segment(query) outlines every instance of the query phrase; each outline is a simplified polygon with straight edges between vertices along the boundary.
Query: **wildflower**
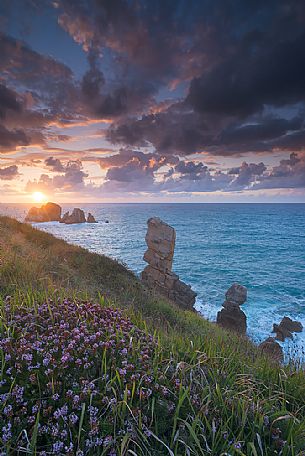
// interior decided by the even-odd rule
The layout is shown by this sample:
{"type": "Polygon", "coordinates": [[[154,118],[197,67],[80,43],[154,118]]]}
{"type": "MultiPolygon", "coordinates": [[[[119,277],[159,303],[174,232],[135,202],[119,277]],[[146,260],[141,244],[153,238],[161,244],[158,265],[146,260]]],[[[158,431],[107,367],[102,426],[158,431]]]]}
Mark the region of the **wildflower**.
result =
{"type": "Polygon", "coordinates": [[[61,441],[56,441],[53,445],[53,451],[55,454],[59,454],[62,450],[64,446],[64,443],[61,441]]]}
{"type": "Polygon", "coordinates": [[[4,443],[7,443],[12,437],[11,426],[12,428],[11,423],[6,424],[8,425],[2,427],[2,439],[4,443]]]}
{"type": "Polygon", "coordinates": [[[73,425],[76,424],[79,418],[78,417],[75,413],[71,413],[69,416],[69,420],[73,425]]]}
{"type": "Polygon", "coordinates": [[[8,405],[4,407],[3,413],[8,417],[12,416],[12,406],[10,405],[8,405]]]}

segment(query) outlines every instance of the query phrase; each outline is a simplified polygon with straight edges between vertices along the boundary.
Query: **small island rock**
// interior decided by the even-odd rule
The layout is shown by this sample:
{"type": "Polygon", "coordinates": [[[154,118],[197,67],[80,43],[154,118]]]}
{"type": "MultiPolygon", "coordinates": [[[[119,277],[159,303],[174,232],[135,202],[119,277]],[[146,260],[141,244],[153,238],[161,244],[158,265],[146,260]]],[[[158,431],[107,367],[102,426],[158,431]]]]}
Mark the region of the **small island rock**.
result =
{"type": "Polygon", "coordinates": [[[61,219],[61,213],[62,209],[61,208],[58,204],[50,202],[49,202],[44,205],[43,204],[40,208],[34,207],[32,207],[29,211],[25,219],[26,222],[37,222],[37,223],[53,221],[60,221],[61,219]]]}
{"type": "Polygon", "coordinates": [[[241,305],[246,301],[247,297],[247,289],[242,285],[235,283],[228,289],[225,295],[226,298],[223,304],[223,309],[220,310],[217,315],[217,324],[225,328],[235,332],[239,334],[246,334],[247,326],[247,319],[245,313],[240,309],[240,305],[241,305]]]}
{"type": "Polygon", "coordinates": [[[243,304],[244,304],[247,299],[247,288],[244,286],[240,284],[236,283],[234,283],[227,291],[225,295],[226,301],[229,302],[234,303],[239,306],[243,304]]]}
{"type": "Polygon", "coordinates": [[[279,344],[273,337],[269,337],[258,346],[258,347],[262,352],[263,353],[274,359],[275,361],[282,362],[284,358],[283,351],[282,347],[279,344]]]}
{"type": "Polygon", "coordinates": [[[97,223],[97,222],[94,216],[90,213],[88,213],[87,222],[88,223],[97,223]]]}
{"type": "Polygon", "coordinates": [[[79,208],[74,208],[71,214],[68,212],[65,213],[61,220],[61,223],[70,224],[74,224],[85,223],[86,221],[84,211],[79,208]]]}
{"type": "Polygon", "coordinates": [[[279,325],[274,323],[273,327],[273,331],[272,332],[276,333],[276,339],[282,341],[283,341],[287,338],[293,338],[292,332],[302,332],[303,328],[302,324],[300,322],[296,321],[293,320],[286,316],[282,319],[282,320],[279,325]]]}

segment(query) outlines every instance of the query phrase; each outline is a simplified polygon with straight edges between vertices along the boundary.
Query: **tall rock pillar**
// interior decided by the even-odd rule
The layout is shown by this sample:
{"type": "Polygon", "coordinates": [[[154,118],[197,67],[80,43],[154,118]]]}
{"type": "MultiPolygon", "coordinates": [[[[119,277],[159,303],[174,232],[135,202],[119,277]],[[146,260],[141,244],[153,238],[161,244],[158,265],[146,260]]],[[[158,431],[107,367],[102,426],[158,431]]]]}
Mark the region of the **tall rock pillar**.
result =
{"type": "Polygon", "coordinates": [[[170,226],[157,217],[153,217],[148,220],[148,230],[145,238],[148,248],[144,255],[144,259],[148,264],[142,273],[142,279],[145,284],[167,298],[173,301],[182,308],[192,310],[195,302],[196,293],[191,290],[191,287],[182,282],[176,274],[172,272],[172,266],[175,246],[176,234],[174,228],[170,226]]]}

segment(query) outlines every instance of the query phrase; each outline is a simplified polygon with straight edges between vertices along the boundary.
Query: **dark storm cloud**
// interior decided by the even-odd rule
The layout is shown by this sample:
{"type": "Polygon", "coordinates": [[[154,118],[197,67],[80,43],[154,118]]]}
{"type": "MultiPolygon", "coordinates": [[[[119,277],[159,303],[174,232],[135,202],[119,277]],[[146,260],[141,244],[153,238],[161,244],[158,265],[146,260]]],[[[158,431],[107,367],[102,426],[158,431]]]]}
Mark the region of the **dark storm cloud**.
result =
{"type": "Polygon", "coordinates": [[[18,146],[39,145],[44,145],[47,137],[52,134],[45,129],[50,121],[54,120],[53,116],[42,111],[36,110],[33,108],[29,109],[28,106],[32,104],[32,98],[30,93],[19,93],[1,82],[0,84],[0,146],[1,152],[10,152],[15,150],[18,146]]]}
{"type": "Polygon", "coordinates": [[[174,165],[178,163],[179,159],[175,156],[163,156],[157,153],[143,153],[142,151],[138,151],[129,149],[121,149],[119,153],[108,157],[101,158],[99,161],[100,166],[103,168],[107,168],[124,166],[131,163],[135,163],[139,164],[143,168],[148,168],[153,171],[155,171],[161,167],[165,165],[174,165]]]}
{"type": "Polygon", "coordinates": [[[236,168],[232,168],[232,169],[227,171],[229,175],[234,175],[235,179],[231,182],[230,189],[235,190],[239,189],[243,189],[247,187],[258,179],[267,169],[263,162],[261,162],[258,164],[243,162],[241,166],[236,168]]]}
{"type": "Polygon", "coordinates": [[[223,130],[221,134],[220,141],[221,145],[240,144],[249,144],[250,142],[261,141],[267,141],[281,136],[290,131],[298,130],[303,125],[303,120],[300,116],[289,120],[279,118],[275,119],[264,119],[264,122],[250,124],[233,126],[223,130]]]}
{"type": "Polygon", "coordinates": [[[174,171],[180,173],[182,177],[193,180],[198,180],[202,179],[203,175],[204,177],[208,171],[208,167],[203,164],[202,162],[196,163],[195,163],[191,161],[188,162],[180,161],[176,166],[174,171]]]}
{"type": "MultiPolygon", "coordinates": [[[[105,191],[197,192],[212,191],[237,191],[255,188],[299,187],[303,185],[304,159],[302,154],[290,156],[289,163],[283,160],[275,166],[266,166],[262,159],[240,160],[240,166],[218,172],[191,156],[197,153],[226,157],[265,153],[303,151],[305,146],[304,108],[305,103],[305,3],[300,0],[245,1],[241,0],[154,0],[57,0],[48,4],[57,16],[58,22],[83,49],[89,62],[77,81],[67,65],[31,49],[26,43],[5,35],[0,34],[0,146],[3,151],[15,150],[19,146],[33,144],[48,148],[48,142],[68,140],[68,136],[52,129],[52,125],[63,127],[77,121],[102,119],[111,126],[100,131],[101,139],[122,147],[118,154],[95,160],[106,173],[105,191]]],[[[38,181],[29,182],[28,188],[79,191],[89,187],[81,162],[69,160],[68,152],[56,159],[49,150],[44,165],[51,175],[43,174],[38,181]]],[[[38,8],[45,8],[45,1],[30,0],[38,8]]],[[[72,158],[81,157],[81,152],[72,158]]]]}
{"type": "Polygon", "coordinates": [[[10,111],[19,112],[21,111],[21,104],[17,99],[17,94],[13,91],[9,89],[3,84],[0,83],[0,120],[1,118],[5,118],[7,111],[12,110],[10,111]]]}
{"type": "Polygon", "coordinates": [[[189,155],[213,143],[213,133],[204,119],[196,114],[186,109],[184,105],[178,103],[168,108],[165,112],[143,116],[140,120],[131,120],[115,125],[108,130],[107,137],[112,143],[129,144],[136,146],[142,146],[152,143],[157,151],[164,154],[172,154],[189,155]]]}
{"type": "Polygon", "coordinates": [[[4,168],[0,168],[0,179],[3,180],[12,180],[14,179],[19,175],[18,168],[16,165],[12,165],[4,168]]]}
{"type": "Polygon", "coordinates": [[[0,151],[4,152],[8,152],[16,149],[17,146],[24,146],[28,145],[30,141],[29,140],[23,130],[10,130],[6,129],[3,125],[0,125],[0,151]]]}
{"type": "Polygon", "coordinates": [[[244,117],[262,110],[265,104],[280,106],[305,100],[305,32],[299,36],[285,42],[278,42],[269,48],[261,46],[259,50],[247,49],[247,52],[243,49],[219,64],[214,69],[198,78],[194,79],[191,84],[188,100],[195,110],[204,113],[216,113],[244,117]]]}
{"type": "MultiPolygon", "coordinates": [[[[301,126],[300,116],[292,120],[286,119],[277,109],[304,102],[305,92],[305,37],[304,30],[305,8],[302,2],[294,1],[287,4],[283,1],[273,2],[229,2],[217,2],[217,7],[209,2],[198,2],[197,9],[190,4],[188,18],[196,11],[198,16],[193,18],[192,36],[188,31],[189,45],[187,56],[177,49],[166,48],[169,53],[168,66],[173,62],[183,61],[180,68],[172,66],[176,78],[181,80],[184,68],[192,58],[201,64],[190,72],[195,76],[191,82],[189,92],[184,101],[170,107],[163,112],[152,115],[145,114],[139,118],[120,119],[109,131],[108,138],[114,143],[127,144],[139,146],[149,142],[159,151],[186,155],[205,150],[217,155],[231,155],[255,151],[271,151],[275,146],[276,141],[288,132],[298,130],[301,126]],[[264,118],[264,112],[267,105],[274,110],[273,118],[264,118]],[[198,48],[198,38],[206,34],[209,29],[208,39],[202,41],[198,48]],[[203,6],[197,10],[199,3],[203,6]]],[[[167,30],[171,37],[177,36],[180,25],[179,19],[176,30],[169,25],[167,30]]],[[[178,6],[172,9],[172,14],[184,11],[185,2],[178,2],[178,6]]],[[[162,75],[162,65],[157,65],[158,70],[162,75]]],[[[104,46],[107,41],[103,34],[104,46]]]]}
{"type": "Polygon", "coordinates": [[[58,158],[50,157],[48,157],[44,162],[47,168],[48,167],[51,171],[58,172],[63,172],[65,171],[65,167],[62,163],[58,158]]]}

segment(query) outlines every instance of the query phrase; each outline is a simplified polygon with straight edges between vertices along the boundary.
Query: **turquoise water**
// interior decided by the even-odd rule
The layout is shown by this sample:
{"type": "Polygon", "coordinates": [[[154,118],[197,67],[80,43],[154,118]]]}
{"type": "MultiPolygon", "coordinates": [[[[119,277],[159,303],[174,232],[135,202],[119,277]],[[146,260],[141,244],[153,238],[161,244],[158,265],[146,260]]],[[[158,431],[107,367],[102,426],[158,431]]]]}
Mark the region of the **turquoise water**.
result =
{"type": "MultiPolygon", "coordinates": [[[[98,224],[64,225],[55,222],[39,224],[39,228],[96,252],[104,254],[120,260],[136,273],[140,273],[145,264],[142,258],[146,248],[145,244],[146,222],[149,217],[157,215],[176,229],[177,237],[174,261],[174,271],[198,293],[196,307],[209,320],[215,320],[217,312],[221,307],[226,290],[234,282],[240,282],[248,288],[248,301],[243,307],[248,319],[248,335],[256,341],[260,341],[269,335],[274,322],[279,322],[284,315],[301,321],[305,328],[305,204],[112,204],[79,204],[78,206],[93,213],[99,222],[98,224]]],[[[9,206],[1,204],[0,211],[22,218],[26,212],[26,206],[9,206]]],[[[296,335],[293,342],[285,342],[285,350],[292,351],[297,347],[305,346],[305,330],[300,334],[296,335]]],[[[64,210],[72,209],[75,205],[63,205],[64,210]]]]}

